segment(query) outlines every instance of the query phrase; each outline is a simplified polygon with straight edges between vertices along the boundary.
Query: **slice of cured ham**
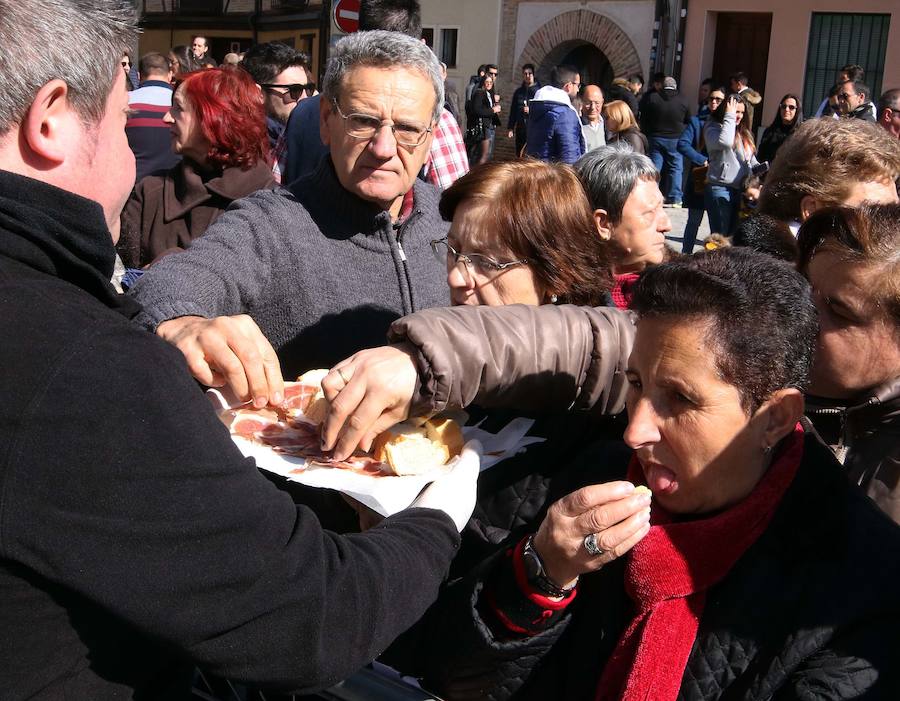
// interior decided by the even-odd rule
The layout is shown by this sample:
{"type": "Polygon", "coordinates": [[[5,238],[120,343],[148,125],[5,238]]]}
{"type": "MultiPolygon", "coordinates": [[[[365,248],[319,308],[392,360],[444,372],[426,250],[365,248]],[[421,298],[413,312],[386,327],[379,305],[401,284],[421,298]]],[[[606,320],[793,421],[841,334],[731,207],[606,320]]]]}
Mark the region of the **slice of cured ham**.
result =
{"type": "MultiPolygon", "coordinates": [[[[367,455],[355,455],[343,461],[333,460],[330,455],[321,451],[318,427],[304,421],[302,415],[302,405],[304,400],[308,403],[315,392],[307,392],[308,386],[302,386],[298,383],[285,383],[293,385],[290,396],[286,386],[286,402],[296,403],[294,407],[286,407],[256,409],[249,404],[221,412],[220,417],[233,435],[267,446],[279,454],[306,459],[308,465],[340,468],[373,476],[385,474],[385,464],[367,455]]],[[[302,471],[306,467],[299,467],[294,471],[302,471]]]]}

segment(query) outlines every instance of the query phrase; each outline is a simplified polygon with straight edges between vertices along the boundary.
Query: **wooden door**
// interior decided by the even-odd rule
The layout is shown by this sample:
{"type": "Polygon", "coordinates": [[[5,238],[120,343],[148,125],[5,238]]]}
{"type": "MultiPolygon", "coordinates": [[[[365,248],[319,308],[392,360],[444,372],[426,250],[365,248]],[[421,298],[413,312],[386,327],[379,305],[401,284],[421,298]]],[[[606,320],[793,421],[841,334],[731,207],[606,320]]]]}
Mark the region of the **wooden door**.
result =
{"type": "MultiPolygon", "coordinates": [[[[729,89],[729,76],[738,72],[744,72],[748,77],[752,88],[764,96],[772,19],[772,13],[730,12],[718,12],[713,65],[715,83],[729,89]]],[[[754,129],[759,125],[763,110],[764,102],[754,108],[754,129]]]]}

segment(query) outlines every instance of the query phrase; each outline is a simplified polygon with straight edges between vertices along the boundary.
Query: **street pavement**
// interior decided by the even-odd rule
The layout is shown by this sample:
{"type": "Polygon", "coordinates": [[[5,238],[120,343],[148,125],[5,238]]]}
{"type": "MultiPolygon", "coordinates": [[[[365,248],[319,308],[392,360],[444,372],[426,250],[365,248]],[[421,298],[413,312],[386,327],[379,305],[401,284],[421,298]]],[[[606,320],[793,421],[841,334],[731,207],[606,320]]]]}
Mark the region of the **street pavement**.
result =
{"type": "MultiPolygon", "coordinates": [[[[681,251],[683,234],[688,218],[688,209],[684,208],[666,208],[665,210],[671,220],[672,230],[666,238],[668,245],[677,251],[681,251]]],[[[694,251],[701,250],[703,241],[710,233],[708,218],[705,213],[697,235],[694,251]]]]}

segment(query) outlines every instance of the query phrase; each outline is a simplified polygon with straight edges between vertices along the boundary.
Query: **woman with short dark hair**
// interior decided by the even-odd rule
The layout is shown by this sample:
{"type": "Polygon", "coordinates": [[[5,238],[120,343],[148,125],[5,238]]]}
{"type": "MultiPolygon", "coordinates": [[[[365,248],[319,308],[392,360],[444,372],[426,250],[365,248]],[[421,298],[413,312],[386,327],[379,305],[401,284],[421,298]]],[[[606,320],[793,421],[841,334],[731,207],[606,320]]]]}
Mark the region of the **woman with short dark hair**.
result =
{"type": "Polygon", "coordinates": [[[122,235],[118,250],[127,267],[136,268],[151,264],[163,255],[182,250],[203,233],[233,201],[259,190],[276,186],[272,176],[262,95],[252,79],[244,70],[228,67],[197,71],[184,76],[174,94],[172,108],[163,119],[171,126],[173,150],[182,156],[182,162],[166,173],[147,176],[138,183],[122,214],[122,235]]]}
{"type": "MultiPolygon", "coordinates": [[[[407,670],[425,677],[425,685],[447,699],[638,699],[702,701],[725,698],[758,700],[803,698],[814,688],[817,699],[896,698],[900,695],[898,606],[892,586],[900,576],[900,531],[846,478],[830,450],[800,424],[818,327],[809,285],[789,264],[747,249],[727,248],[648,268],[635,287],[632,307],[639,319],[627,366],[617,368],[628,379],[628,423],[624,436],[630,455],[607,443],[595,447],[555,477],[538,518],[517,526],[473,575],[451,587],[421,625],[417,663],[407,670]]],[[[413,316],[440,317],[459,345],[448,352],[469,356],[467,371],[479,377],[479,398],[497,390],[474,357],[483,353],[454,320],[456,310],[430,310],[413,316]]],[[[615,360],[595,346],[590,366],[556,365],[557,375],[592,378],[615,360]]],[[[516,367],[507,355],[502,384],[516,392],[514,377],[540,377],[547,358],[516,367]]],[[[438,338],[411,319],[402,321],[426,357],[441,355],[438,338]]],[[[530,383],[533,405],[547,404],[552,378],[530,383]]],[[[529,333],[506,313],[508,335],[529,333]]],[[[448,368],[422,363],[429,378],[448,368]]],[[[480,314],[479,325],[490,329],[502,314],[495,319],[480,314]]],[[[594,327],[598,310],[584,310],[594,327]]]]}

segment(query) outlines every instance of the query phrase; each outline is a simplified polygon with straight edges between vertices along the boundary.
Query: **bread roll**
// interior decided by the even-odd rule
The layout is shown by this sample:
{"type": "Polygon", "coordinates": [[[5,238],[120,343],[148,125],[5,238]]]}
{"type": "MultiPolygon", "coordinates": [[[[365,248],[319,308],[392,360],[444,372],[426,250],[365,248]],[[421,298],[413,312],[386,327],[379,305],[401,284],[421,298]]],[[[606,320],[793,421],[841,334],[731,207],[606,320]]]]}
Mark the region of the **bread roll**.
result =
{"type": "Polygon", "coordinates": [[[296,380],[302,384],[317,387],[317,391],[308,404],[303,410],[303,414],[307,421],[314,424],[319,424],[323,423],[326,417],[330,406],[321,387],[321,383],[324,378],[330,371],[326,369],[315,369],[302,374],[296,380]]]}
{"type": "Polygon", "coordinates": [[[387,465],[394,475],[414,475],[421,474],[446,463],[461,452],[463,443],[462,431],[457,423],[449,419],[412,419],[396,425],[378,436],[372,446],[373,457],[387,465]]]}

